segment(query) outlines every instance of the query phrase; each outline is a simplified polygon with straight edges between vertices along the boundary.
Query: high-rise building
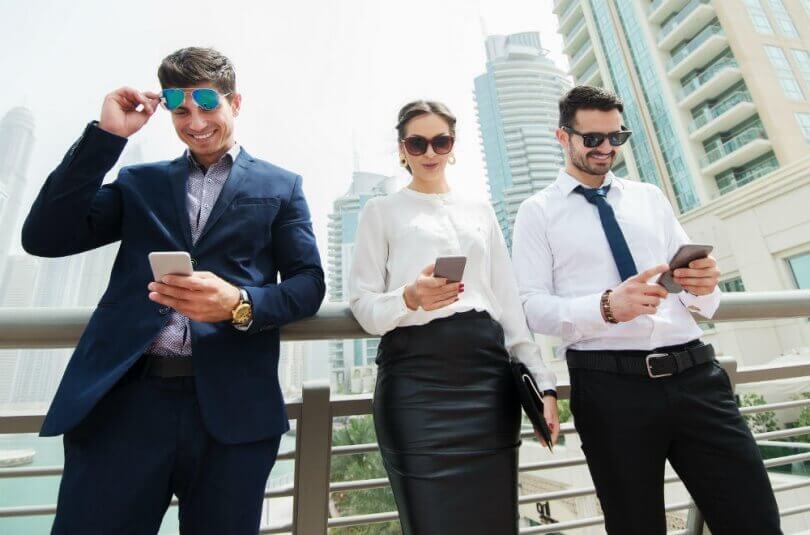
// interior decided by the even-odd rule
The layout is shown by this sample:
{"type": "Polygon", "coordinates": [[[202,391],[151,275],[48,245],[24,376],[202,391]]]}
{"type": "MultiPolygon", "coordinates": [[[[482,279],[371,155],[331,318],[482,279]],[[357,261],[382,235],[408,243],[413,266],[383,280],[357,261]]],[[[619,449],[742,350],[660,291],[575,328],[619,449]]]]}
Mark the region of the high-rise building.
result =
{"type": "MultiPolygon", "coordinates": [[[[7,267],[3,283],[0,287],[4,307],[25,308],[33,305],[35,292],[33,290],[36,286],[40,264],[40,260],[26,255],[12,255],[7,258],[7,267]]],[[[15,391],[21,375],[26,373],[20,369],[20,349],[2,349],[0,353],[0,404],[15,402],[15,391]]]]}
{"type": "MultiPolygon", "coordinates": [[[[810,287],[810,119],[810,4],[805,0],[555,0],[554,7],[572,75],[578,84],[605,86],[617,92],[625,102],[624,121],[633,133],[618,172],[659,186],[669,198],[693,241],[713,244],[722,274],[721,286],[725,291],[790,289],[810,287]]],[[[740,358],[744,364],[763,363],[788,352],[810,353],[810,328],[805,320],[707,325],[706,338],[715,342],[721,351],[740,358]]]]}
{"type": "Polygon", "coordinates": [[[475,79],[475,94],[481,139],[484,154],[491,201],[507,243],[511,245],[512,225],[521,202],[554,181],[560,167],[564,164],[562,151],[554,135],[558,120],[558,100],[570,86],[565,73],[555,66],[541,45],[539,33],[529,32],[503,36],[491,36],[486,39],[487,64],[486,72],[475,79]]]}
{"type": "Polygon", "coordinates": [[[17,221],[24,198],[28,170],[34,145],[34,118],[29,109],[22,107],[17,107],[10,110],[0,121],[0,230],[0,281],[2,281],[8,258],[14,245],[19,239],[15,232],[17,221]]]}
{"type": "MultiPolygon", "coordinates": [[[[332,212],[329,216],[328,229],[328,282],[330,302],[344,302],[348,300],[348,281],[354,249],[355,236],[360,212],[368,199],[390,193],[394,190],[396,183],[393,177],[371,173],[354,171],[351,186],[346,194],[334,201],[332,212]]],[[[373,372],[369,371],[376,355],[378,339],[360,339],[356,340],[332,340],[329,347],[330,381],[333,390],[340,392],[362,392],[363,377],[373,372]]]]}

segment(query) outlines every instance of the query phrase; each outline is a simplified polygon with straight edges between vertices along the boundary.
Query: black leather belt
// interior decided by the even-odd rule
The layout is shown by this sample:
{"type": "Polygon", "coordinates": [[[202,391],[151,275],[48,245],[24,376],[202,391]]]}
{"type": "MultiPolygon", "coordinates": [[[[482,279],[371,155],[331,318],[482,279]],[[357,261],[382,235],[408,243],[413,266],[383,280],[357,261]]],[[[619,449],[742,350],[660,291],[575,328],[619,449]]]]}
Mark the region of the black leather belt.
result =
{"type": "Polygon", "coordinates": [[[715,359],[715,353],[712,345],[696,340],[686,344],[661,348],[650,351],[589,351],[567,350],[567,364],[570,369],[587,369],[627,375],[639,375],[657,378],[672,376],[698,365],[706,363],[715,359]]]}
{"type": "Polygon", "coordinates": [[[190,377],[195,375],[191,356],[164,356],[149,354],[145,354],[142,358],[144,368],[142,374],[148,376],[152,376],[164,378],[185,377],[190,377]]]}

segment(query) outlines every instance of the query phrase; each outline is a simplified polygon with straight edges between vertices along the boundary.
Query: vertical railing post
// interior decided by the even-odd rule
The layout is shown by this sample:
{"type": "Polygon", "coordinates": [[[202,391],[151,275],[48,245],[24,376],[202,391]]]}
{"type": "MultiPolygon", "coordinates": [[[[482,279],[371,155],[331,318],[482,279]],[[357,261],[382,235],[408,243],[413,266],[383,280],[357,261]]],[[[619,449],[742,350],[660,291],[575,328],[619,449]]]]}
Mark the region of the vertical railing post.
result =
{"type": "Polygon", "coordinates": [[[705,523],[703,516],[696,506],[692,506],[689,510],[687,518],[686,529],[689,535],[703,535],[705,523]]]}
{"type": "Polygon", "coordinates": [[[295,489],[294,494],[293,533],[297,535],[326,535],[327,531],[331,457],[332,431],[332,422],[329,384],[321,381],[304,382],[300,418],[297,422],[296,436],[295,489]]]}

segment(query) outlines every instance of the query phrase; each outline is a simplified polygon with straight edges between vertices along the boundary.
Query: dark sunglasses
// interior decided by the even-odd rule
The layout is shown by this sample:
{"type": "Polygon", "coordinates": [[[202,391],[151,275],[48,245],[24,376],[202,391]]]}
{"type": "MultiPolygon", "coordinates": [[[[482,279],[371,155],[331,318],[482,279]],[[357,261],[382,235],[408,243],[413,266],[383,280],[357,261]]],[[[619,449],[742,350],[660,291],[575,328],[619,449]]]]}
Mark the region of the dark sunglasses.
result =
{"type": "Polygon", "coordinates": [[[228,96],[230,93],[222,95],[212,88],[196,88],[192,89],[178,88],[168,88],[161,91],[161,103],[167,110],[172,111],[178,108],[184,103],[186,94],[190,93],[193,101],[199,108],[208,111],[218,108],[220,104],[220,98],[228,96]]]}
{"type": "Polygon", "coordinates": [[[429,139],[417,135],[409,136],[404,139],[400,140],[407,152],[413,156],[418,156],[426,153],[428,146],[432,146],[433,150],[436,154],[443,155],[450,153],[454,144],[454,136],[447,134],[441,134],[429,139]]]}
{"type": "Polygon", "coordinates": [[[595,148],[600,146],[604,141],[607,138],[610,145],[614,147],[620,146],[627,142],[633,131],[628,130],[623,127],[621,131],[613,132],[607,134],[599,133],[581,133],[568,126],[564,126],[563,129],[570,134],[574,134],[582,137],[584,146],[588,148],[595,148]]]}

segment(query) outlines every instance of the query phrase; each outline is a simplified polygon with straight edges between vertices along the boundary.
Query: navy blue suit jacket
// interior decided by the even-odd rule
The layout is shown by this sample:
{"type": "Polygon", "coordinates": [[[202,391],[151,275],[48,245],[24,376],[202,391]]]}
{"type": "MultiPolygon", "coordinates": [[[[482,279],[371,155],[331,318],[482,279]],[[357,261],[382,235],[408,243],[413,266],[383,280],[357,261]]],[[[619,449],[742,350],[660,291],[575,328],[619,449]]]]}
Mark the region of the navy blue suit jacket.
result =
{"type": "Polygon", "coordinates": [[[147,285],[152,279],[147,253],[154,251],[188,250],[197,270],[210,271],[233,284],[247,288],[253,302],[254,320],[248,332],[237,331],[229,322],[209,323],[190,321],[191,341],[198,402],[208,431],[223,444],[258,441],[288,431],[289,425],[278,381],[279,327],[316,313],[326,292],[323,273],[300,177],[241,151],[196,245],[192,242],[185,200],[189,166],[186,158],[122,168],[115,182],[102,186],[103,177],[114,166],[127,140],[108,133],[91,123],[57,168],[48,177],[23,225],[22,245],[29,254],[47,257],[68,256],[121,240],[108,285],[73,354],[40,433],[45,436],[59,435],[75,427],[148,348],[168,318],[168,309],[148,299],[147,285]]]}

